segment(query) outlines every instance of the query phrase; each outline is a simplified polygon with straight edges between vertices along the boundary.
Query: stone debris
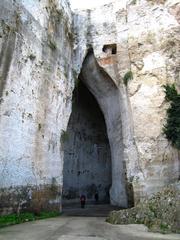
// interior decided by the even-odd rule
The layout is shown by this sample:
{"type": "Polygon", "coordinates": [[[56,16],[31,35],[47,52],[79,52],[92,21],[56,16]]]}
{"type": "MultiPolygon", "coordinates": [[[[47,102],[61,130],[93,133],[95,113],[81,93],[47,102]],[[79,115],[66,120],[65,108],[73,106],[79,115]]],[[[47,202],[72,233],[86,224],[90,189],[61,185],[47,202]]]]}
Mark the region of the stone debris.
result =
{"type": "Polygon", "coordinates": [[[119,211],[115,211],[111,212],[106,221],[113,224],[144,224],[148,226],[149,230],[154,232],[169,233],[171,232],[180,233],[180,190],[177,183],[177,185],[171,185],[165,188],[161,191],[155,194],[150,198],[145,200],[134,207],[130,209],[121,210],[119,211]]]}

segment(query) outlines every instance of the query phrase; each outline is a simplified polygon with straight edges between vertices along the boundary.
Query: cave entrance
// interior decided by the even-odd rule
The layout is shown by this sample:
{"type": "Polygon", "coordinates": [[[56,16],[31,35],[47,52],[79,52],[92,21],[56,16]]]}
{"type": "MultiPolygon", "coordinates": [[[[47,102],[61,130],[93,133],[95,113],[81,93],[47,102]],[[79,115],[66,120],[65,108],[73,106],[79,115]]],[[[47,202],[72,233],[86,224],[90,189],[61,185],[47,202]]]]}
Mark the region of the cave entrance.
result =
{"type": "Polygon", "coordinates": [[[121,109],[121,101],[122,97],[119,90],[111,78],[98,64],[92,50],[90,50],[87,55],[83,63],[80,75],[79,74],[80,84],[74,91],[74,104],[72,113],[67,132],[69,140],[68,139],[65,145],[64,171],[64,199],[79,199],[79,196],[84,190],[90,200],[97,189],[101,200],[108,201],[110,197],[110,203],[115,206],[123,207],[124,208],[128,207],[128,201],[132,199],[133,194],[128,194],[133,192],[133,190],[129,188],[127,180],[126,165],[124,160],[125,146],[123,140],[122,117],[123,109],[121,109]]]}
{"type": "Polygon", "coordinates": [[[63,198],[64,203],[79,202],[79,198],[81,194],[85,194],[87,198],[87,202],[92,203],[95,201],[95,194],[98,193],[99,197],[99,203],[109,203],[109,191],[112,183],[111,170],[111,158],[110,149],[104,117],[95,98],[82,81],[79,81],[73,93],[73,102],[72,111],[67,130],[64,146],[64,155],[63,198]]]}

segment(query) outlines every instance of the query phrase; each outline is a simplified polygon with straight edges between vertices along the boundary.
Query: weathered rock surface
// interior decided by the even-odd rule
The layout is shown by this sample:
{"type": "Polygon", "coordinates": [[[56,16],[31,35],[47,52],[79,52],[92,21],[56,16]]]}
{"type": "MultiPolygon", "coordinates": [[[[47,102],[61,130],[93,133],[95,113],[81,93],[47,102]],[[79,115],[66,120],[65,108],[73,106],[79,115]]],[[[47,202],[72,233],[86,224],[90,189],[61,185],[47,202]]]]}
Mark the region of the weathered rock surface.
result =
{"type": "Polygon", "coordinates": [[[178,0],[158,1],[116,1],[112,3],[92,10],[72,12],[66,0],[25,1],[1,0],[0,5],[0,184],[1,212],[15,211],[20,208],[32,207],[41,199],[40,208],[54,206],[58,209],[61,204],[61,193],[63,181],[63,169],[64,151],[62,145],[62,136],[66,130],[71,112],[72,94],[75,82],[82,69],[84,61],[89,50],[93,49],[95,60],[100,72],[106,75],[115,90],[113,94],[103,80],[98,82],[98,77],[91,80],[84,71],[84,83],[94,95],[105,117],[112,158],[112,175],[111,202],[120,205],[127,206],[129,198],[133,199],[133,193],[136,202],[159,191],[162,187],[178,180],[180,173],[180,165],[179,152],[169,144],[162,133],[162,128],[165,121],[167,105],[164,99],[163,84],[175,83],[180,90],[179,67],[179,4],[178,0]],[[130,70],[134,77],[125,85],[123,79],[125,75],[130,70]],[[123,199],[119,194],[123,193],[123,199]]]}
{"type": "Polygon", "coordinates": [[[26,207],[42,200],[42,207],[47,207],[54,204],[59,210],[61,197],[63,152],[61,151],[60,138],[62,131],[66,129],[71,110],[71,99],[73,86],[72,67],[72,18],[70,9],[66,1],[20,1],[2,0],[0,4],[0,91],[0,115],[0,189],[1,187],[0,199],[1,209],[5,212],[9,209],[14,211],[20,207],[26,207]],[[51,194],[53,186],[59,190],[51,194]]]}
{"type": "MultiPolygon", "coordinates": [[[[179,74],[179,43],[178,39],[179,33],[179,26],[176,14],[170,10],[179,7],[178,1],[168,1],[164,3],[158,2],[133,1],[129,3],[125,1],[116,1],[112,4],[108,4],[90,11],[85,11],[77,12],[74,18],[75,26],[76,42],[75,57],[74,64],[76,72],[80,71],[80,63],[86,54],[88,47],[92,47],[97,61],[99,65],[109,76],[117,87],[120,100],[118,104],[122,131],[114,126],[120,137],[122,133],[122,154],[117,156],[118,162],[122,162],[126,166],[124,170],[127,176],[127,187],[133,185],[135,202],[158,191],[165,185],[176,181],[179,177],[179,169],[180,163],[178,151],[169,144],[162,133],[162,127],[165,122],[167,104],[164,99],[163,84],[175,82],[178,87],[180,83],[179,74]],[[124,75],[131,70],[134,80],[129,80],[127,88],[123,82],[124,75]]],[[[113,148],[120,146],[114,139],[113,148]]],[[[111,101],[110,106],[114,107],[116,101],[111,101]]],[[[106,106],[105,111],[109,112],[106,106]]]]}
{"type": "Polygon", "coordinates": [[[107,219],[107,222],[114,224],[144,224],[149,227],[151,231],[159,232],[163,233],[174,232],[180,233],[180,189],[177,182],[177,185],[172,185],[163,189],[163,190],[153,195],[151,198],[140,203],[135,207],[127,210],[113,211],[107,219]]]}

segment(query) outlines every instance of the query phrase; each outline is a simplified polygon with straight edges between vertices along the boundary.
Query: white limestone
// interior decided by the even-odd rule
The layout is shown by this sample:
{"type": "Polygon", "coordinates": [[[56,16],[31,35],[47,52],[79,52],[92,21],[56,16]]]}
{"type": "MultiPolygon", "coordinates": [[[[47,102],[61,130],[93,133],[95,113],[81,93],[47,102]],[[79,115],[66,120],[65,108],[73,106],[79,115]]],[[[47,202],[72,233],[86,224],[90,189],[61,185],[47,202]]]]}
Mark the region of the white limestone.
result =
{"type": "MultiPolygon", "coordinates": [[[[125,188],[118,173],[127,174],[127,181],[133,185],[136,201],[157,191],[163,186],[177,180],[179,176],[179,152],[169,144],[162,133],[162,128],[165,121],[167,105],[164,100],[163,84],[175,82],[180,88],[180,82],[178,69],[179,59],[179,34],[178,1],[169,0],[164,4],[158,4],[143,0],[134,2],[118,1],[92,10],[76,11],[73,16],[67,1],[62,0],[44,1],[9,1],[2,0],[0,4],[0,27],[0,54],[1,58],[0,73],[1,88],[0,111],[0,188],[5,188],[21,186],[50,184],[55,178],[59,186],[62,186],[63,170],[63,150],[60,139],[62,134],[66,129],[71,112],[71,100],[74,83],[82,68],[83,63],[89,48],[93,48],[95,57],[99,65],[108,76],[117,89],[118,99],[109,99],[105,90],[103,111],[109,131],[109,138],[114,168],[112,175],[115,179],[112,191],[112,199],[116,198],[115,203],[121,205],[120,191],[125,188]],[[109,44],[117,44],[117,53],[113,55],[103,52],[103,46],[109,44]],[[130,69],[133,74],[133,80],[130,80],[127,87],[123,84],[123,77],[130,69]],[[117,123],[122,126],[120,131],[115,125],[111,128],[110,123],[115,114],[119,116],[117,123]],[[72,18],[74,22],[74,30],[72,30],[72,18]],[[122,145],[121,154],[117,153],[122,145]],[[116,142],[113,138],[121,138],[116,142]]],[[[92,92],[97,86],[101,89],[101,83],[92,82],[89,87],[92,92]]]]}

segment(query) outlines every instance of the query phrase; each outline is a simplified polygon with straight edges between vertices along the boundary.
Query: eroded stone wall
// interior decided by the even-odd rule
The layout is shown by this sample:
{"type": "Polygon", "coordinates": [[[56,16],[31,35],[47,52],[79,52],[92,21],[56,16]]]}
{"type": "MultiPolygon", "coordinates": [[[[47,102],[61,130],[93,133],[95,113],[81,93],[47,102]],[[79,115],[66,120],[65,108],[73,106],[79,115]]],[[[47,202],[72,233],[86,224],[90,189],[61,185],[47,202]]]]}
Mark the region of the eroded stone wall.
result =
{"type": "Polygon", "coordinates": [[[0,213],[7,213],[22,208],[36,208],[37,210],[53,208],[60,209],[61,201],[63,154],[61,150],[60,139],[63,129],[66,129],[67,124],[71,110],[71,99],[73,86],[72,67],[71,61],[73,40],[71,12],[67,1],[45,0],[47,1],[20,1],[2,0],[0,3],[0,115],[0,213]]]}
{"type": "MultiPolygon", "coordinates": [[[[114,184],[112,190],[112,201],[121,206],[120,192],[123,188],[124,204],[127,206],[127,195],[133,189],[136,202],[158,190],[164,186],[174,182],[179,178],[179,152],[171,146],[162,133],[162,128],[165,121],[167,105],[162,85],[168,83],[175,83],[180,89],[179,70],[179,4],[177,0],[157,1],[147,1],[143,0],[131,1],[115,1],[111,4],[91,10],[83,11],[76,11],[73,16],[73,31],[72,27],[72,13],[66,0],[25,1],[1,0],[0,5],[0,164],[1,213],[5,213],[30,206],[37,206],[37,202],[41,202],[37,209],[53,207],[60,209],[63,172],[63,157],[62,136],[66,130],[71,110],[74,83],[81,71],[83,63],[89,49],[93,49],[96,62],[105,74],[110,78],[116,89],[112,102],[107,99],[101,106],[106,121],[111,149],[112,161],[112,176],[114,184]],[[124,76],[128,71],[132,71],[133,79],[128,81],[127,87],[124,83],[124,76]],[[109,117],[108,112],[117,117],[113,126],[113,117],[109,117]],[[117,161],[120,156],[121,161],[117,161]]],[[[97,82],[99,78],[96,76],[91,83],[87,76],[85,83],[100,102],[99,94],[103,92],[103,83],[97,82]]],[[[110,92],[105,91],[108,97],[110,92]]]]}
{"type": "Polygon", "coordinates": [[[165,122],[167,105],[162,85],[168,83],[175,83],[179,88],[179,43],[178,39],[179,35],[179,2],[170,0],[161,2],[157,1],[114,1],[114,3],[88,11],[84,11],[76,12],[75,19],[75,30],[77,37],[77,43],[75,55],[75,68],[78,73],[79,69],[79,64],[85,56],[89,47],[93,48],[96,59],[99,65],[111,78],[119,90],[120,101],[119,102],[122,126],[123,158],[122,160],[127,170],[127,174],[128,186],[133,186],[136,202],[145,197],[149,196],[160,189],[164,186],[175,181],[179,178],[179,154],[166,139],[162,132],[163,125],[165,122]],[[127,72],[132,72],[133,79],[128,82],[127,87],[124,83],[124,77],[127,72]],[[116,51],[112,50],[116,45],[116,51]]]}
{"type": "Polygon", "coordinates": [[[106,123],[111,152],[112,170],[112,185],[110,191],[110,200],[113,205],[118,205],[122,207],[127,207],[128,203],[126,187],[126,167],[124,163],[123,148],[122,125],[120,105],[120,97],[118,89],[109,75],[100,68],[95,58],[94,54],[91,50],[85,59],[83,63],[82,70],[80,76],[82,80],[90,90],[97,100],[102,111],[103,112],[106,123]]]}

